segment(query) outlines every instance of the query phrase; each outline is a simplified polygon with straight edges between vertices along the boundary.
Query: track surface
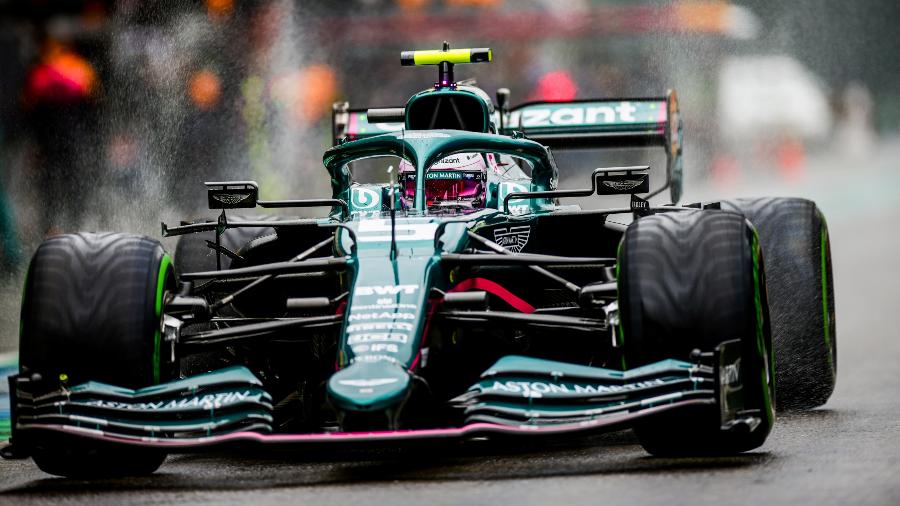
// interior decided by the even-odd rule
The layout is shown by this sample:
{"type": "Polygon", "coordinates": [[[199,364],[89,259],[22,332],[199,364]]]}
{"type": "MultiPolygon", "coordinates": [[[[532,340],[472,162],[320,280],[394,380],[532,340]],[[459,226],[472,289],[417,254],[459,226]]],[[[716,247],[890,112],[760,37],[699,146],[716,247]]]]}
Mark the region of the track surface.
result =
{"type": "MultiPolygon", "coordinates": [[[[454,452],[416,451],[381,453],[260,456],[245,458],[217,455],[171,457],[158,474],[150,478],[88,482],[52,478],[38,471],[30,461],[0,461],[0,504],[61,503],[243,504],[314,503],[341,504],[717,504],[900,504],[900,263],[900,166],[900,149],[883,155],[888,162],[852,172],[825,162],[820,170],[794,185],[742,187],[728,194],[792,194],[816,199],[829,219],[834,261],[840,366],[837,390],[826,407],[805,414],[780,417],[768,442],[756,452],[730,458],[677,460],[647,457],[627,431],[559,447],[476,448],[454,452]]],[[[694,199],[711,196],[695,193],[694,199]]]]}

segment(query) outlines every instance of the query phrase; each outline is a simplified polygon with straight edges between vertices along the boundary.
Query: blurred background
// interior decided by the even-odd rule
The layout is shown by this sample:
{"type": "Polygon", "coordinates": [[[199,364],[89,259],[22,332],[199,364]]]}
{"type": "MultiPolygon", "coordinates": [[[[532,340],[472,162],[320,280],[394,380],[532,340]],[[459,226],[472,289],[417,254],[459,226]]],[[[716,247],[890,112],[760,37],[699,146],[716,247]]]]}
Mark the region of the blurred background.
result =
{"type": "MultiPolygon", "coordinates": [[[[0,0],[0,442],[9,431],[9,398],[5,376],[14,372],[24,270],[37,245],[50,234],[72,231],[129,231],[159,237],[161,223],[209,216],[202,181],[226,179],[257,180],[266,199],[327,196],[331,190],[320,157],[330,143],[331,104],[340,100],[357,107],[402,106],[411,94],[434,83],[434,68],[400,68],[400,50],[439,48],[444,39],[456,47],[493,47],[493,64],[457,66],[457,79],[474,77],[489,94],[508,86],[512,101],[663,95],[669,87],[678,90],[684,123],[685,203],[739,196],[786,195],[814,199],[828,219],[833,254],[841,376],[828,409],[781,422],[767,449],[744,460],[717,461],[722,471],[649,459],[633,447],[600,447],[596,459],[581,451],[565,456],[491,459],[467,472],[455,463],[436,473],[454,477],[446,488],[428,484],[393,463],[388,471],[324,466],[318,476],[307,468],[230,464],[201,472],[205,461],[185,460],[180,472],[152,483],[182,502],[197,489],[221,504],[228,496],[211,493],[243,487],[254,502],[263,494],[301,495],[353,493],[353,488],[280,488],[302,482],[332,484],[362,479],[362,494],[370,499],[377,480],[411,495],[407,501],[420,503],[423,489],[449,503],[474,502],[452,492],[493,490],[492,498],[517,493],[527,502],[577,503],[579,497],[628,497],[642,493],[658,499],[630,502],[668,504],[674,496],[729,504],[742,497],[770,503],[897,504],[897,394],[900,389],[899,235],[900,209],[900,1],[891,0],[0,0]],[[484,480],[497,472],[502,477],[561,474],[565,482],[484,480]],[[267,492],[260,478],[271,474],[278,485],[267,492]],[[613,480],[596,479],[593,473],[615,475],[613,480]],[[395,479],[415,477],[415,487],[395,479]]],[[[562,187],[582,187],[593,167],[649,161],[658,171],[664,164],[662,153],[558,152],[562,187]]],[[[99,496],[81,483],[61,485],[9,464],[5,487],[19,479],[27,494],[47,485],[54,500],[77,490],[94,502],[99,496]]],[[[134,485],[134,496],[113,495],[112,502],[145,502],[142,480],[134,485]]],[[[592,198],[582,205],[611,204],[592,198]]]]}
{"type": "MultiPolygon", "coordinates": [[[[830,219],[852,219],[859,211],[897,205],[900,179],[892,163],[900,157],[900,39],[894,27],[900,8],[896,0],[671,0],[347,0],[339,2],[300,0],[0,0],[0,285],[6,287],[0,309],[0,352],[14,350],[22,272],[37,245],[49,234],[79,230],[126,230],[159,236],[159,223],[206,215],[203,180],[256,179],[267,199],[326,195],[330,192],[320,155],[330,144],[331,103],[346,99],[353,106],[398,106],[434,81],[434,68],[400,68],[400,50],[438,48],[444,39],[456,47],[493,47],[494,63],[459,67],[457,78],[474,77],[489,94],[504,86],[512,89],[512,101],[659,95],[674,87],[680,94],[685,134],[686,200],[753,194],[791,194],[816,198],[830,219]]],[[[564,162],[563,187],[583,185],[586,170],[615,160],[579,157],[564,162]]]]}

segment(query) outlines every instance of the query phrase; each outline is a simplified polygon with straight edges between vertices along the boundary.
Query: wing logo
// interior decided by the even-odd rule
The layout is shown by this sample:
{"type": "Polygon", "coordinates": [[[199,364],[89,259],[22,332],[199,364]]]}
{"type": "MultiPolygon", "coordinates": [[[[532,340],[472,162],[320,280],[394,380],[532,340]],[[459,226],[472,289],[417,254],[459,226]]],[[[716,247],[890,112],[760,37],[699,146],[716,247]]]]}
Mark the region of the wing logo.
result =
{"type": "Polygon", "coordinates": [[[529,241],[531,229],[530,225],[518,226],[506,228],[498,228],[494,230],[494,239],[497,244],[512,252],[517,253],[522,251],[529,241]]]}
{"type": "Polygon", "coordinates": [[[622,180],[620,181],[603,181],[602,184],[616,191],[625,191],[633,189],[639,186],[643,183],[643,180],[622,180]]]}
{"type": "Polygon", "coordinates": [[[230,193],[228,194],[213,194],[212,198],[227,205],[234,205],[246,200],[251,197],[251,194],[230,193]]]}
{"type": "Polygon", "coordinates": [[[599,125],[609,125],[635,123],[640,119],[635,115],[639,109],[629,101],[596,105],[588,105],[580,106],[576,104],[567,107],[535,106],[513,113],[510,123],[511,128],[518,126],[521,120],[521,127],[527,128],[542,127],[599,125]]]}

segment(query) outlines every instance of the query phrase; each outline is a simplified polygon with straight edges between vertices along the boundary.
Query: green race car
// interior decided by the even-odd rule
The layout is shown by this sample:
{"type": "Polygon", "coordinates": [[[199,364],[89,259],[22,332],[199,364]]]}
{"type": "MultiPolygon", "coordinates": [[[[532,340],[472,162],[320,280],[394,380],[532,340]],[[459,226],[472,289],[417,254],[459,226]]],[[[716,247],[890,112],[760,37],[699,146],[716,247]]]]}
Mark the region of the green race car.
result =
{"type": "Polygon", "coordinates": [[[402,63],[439,66],[439,81],[398,108],[360,110],[336,103],[333,115],[335,145],[323,155],[334,193],[328,199],[265,201],[252,181],[207,182],[208,203],[219,219],[161,228],[165,236],[180,236],[173,261],[157,240],[136,235],[80,233],[52,237],[39,247],[31,262],[23,295],[18,373],[10,377],[12,438],[5,457],[30,457],[48,474],[90,477],[154,472],[169,453],[235,446],[397,445],[412,441],[556,437],[633,428],[645,449],[657,455],[732,454],[762,446],[774,423],[776,390],[780,409],[805,409],[823,404],[833,391],[836,367],[834,305],[828,236],[824,219],[812,201],[775,198],[678,205],[681,191],[681,124],[675,92],[654,98],[523,104],[509,109],[506,89],[497,93],[497,106],[484,91],[453,79],[454,64],[491,61],[490,49],[449,50],[403,52],[402,63]],[[558,168],[550,149],[663,147],[668,160],[663,181],[651,188],[649,166],[599,168],[586,175],[584,190],[558,190],[558,168]],[[330,207],[322,218],[238,217],[252,208],[330,207]],[[631,195],[627,207],[591,210],[560,203],[563,198],[631,195]],[[655,207],[648,199],[667,190],[672,204],[655,207]]]}

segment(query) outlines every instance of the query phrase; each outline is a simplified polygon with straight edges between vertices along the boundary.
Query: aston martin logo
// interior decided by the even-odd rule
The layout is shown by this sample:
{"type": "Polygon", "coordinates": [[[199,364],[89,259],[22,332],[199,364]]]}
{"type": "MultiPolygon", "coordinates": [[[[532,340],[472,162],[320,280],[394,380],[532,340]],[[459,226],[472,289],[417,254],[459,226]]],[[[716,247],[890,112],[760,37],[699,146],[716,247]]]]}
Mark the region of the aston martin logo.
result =
{"type": "Polygon", "coordinates": [[[608,181],[602,181],[603,185],[604,185],[617,191],[627,191],[635,188],[639,186],[643,183],[643,179],[639,180],[635,180],[608,181]]]}
{"type": "Polygon", "coordinates": [[[519,226],[505,228],[498,228],[494,230],[494,238],[496,243],[514,253],[518,253],[522,251],[528,242],[530,235],[531,225],[519,226]]]}
{"type": "Polygon", "coordinates": [[[248,193],[243,194],[239,193],[218,193],[212,195],[212,198],[227,205],[234,205],[243,201],[249,198],[252,195],[248,193]]]}

